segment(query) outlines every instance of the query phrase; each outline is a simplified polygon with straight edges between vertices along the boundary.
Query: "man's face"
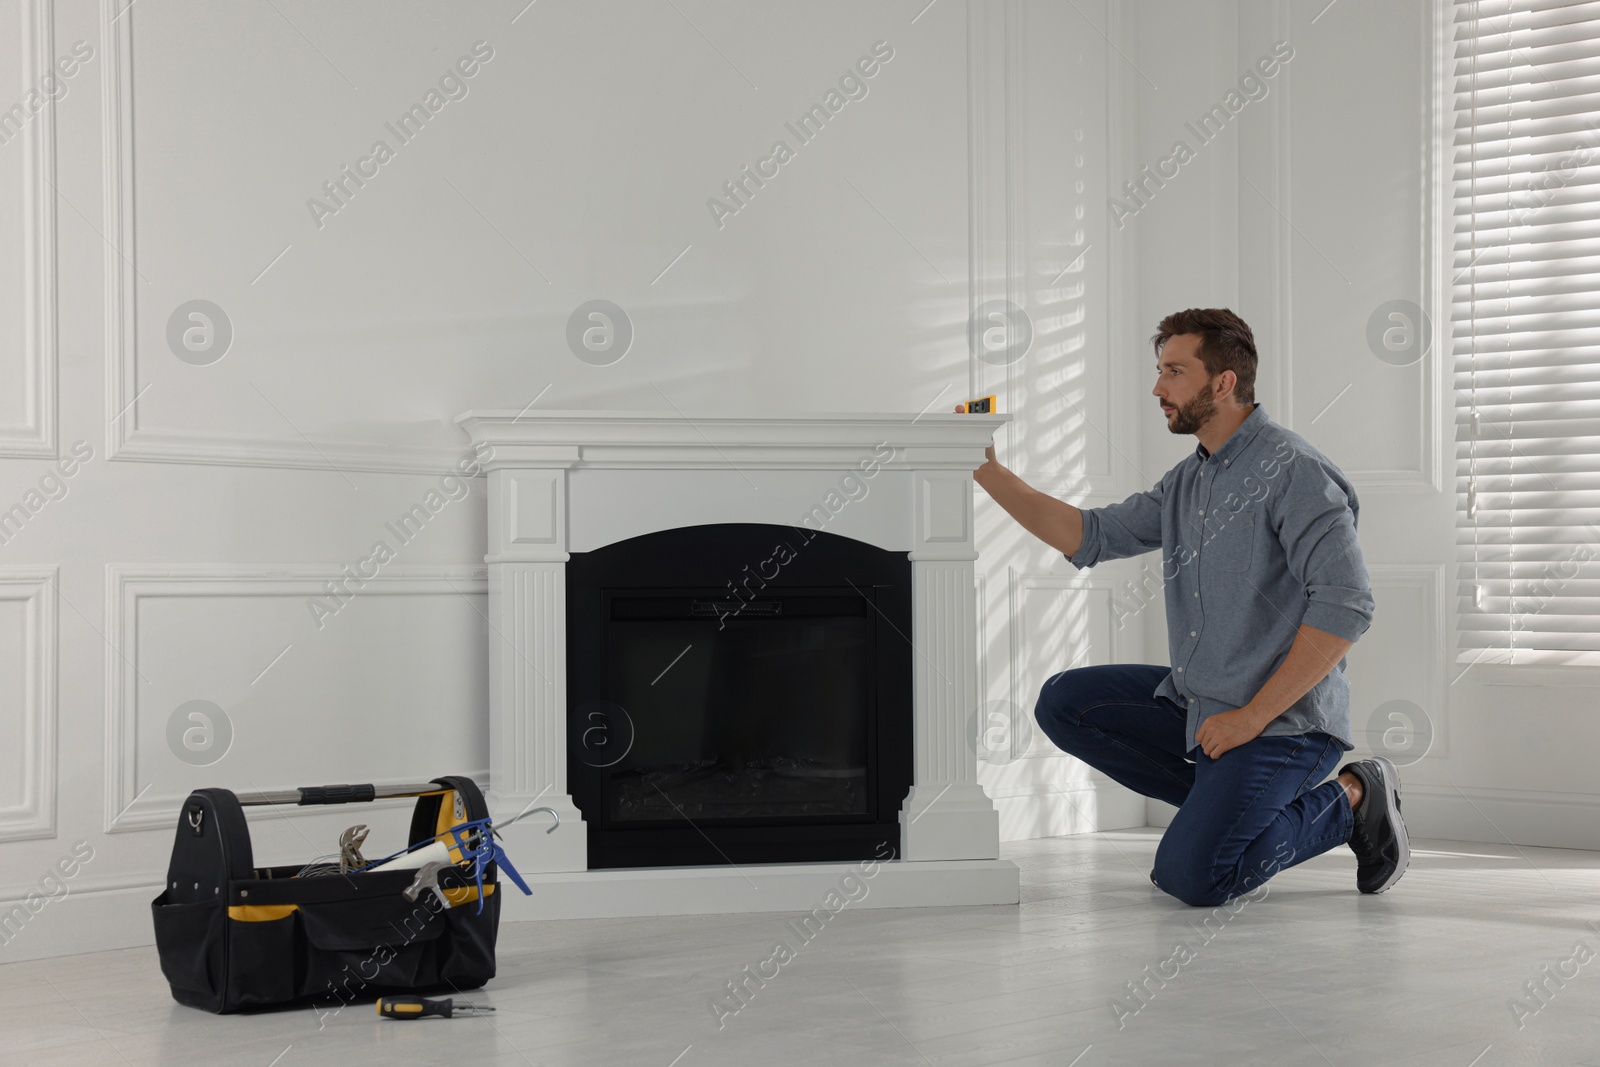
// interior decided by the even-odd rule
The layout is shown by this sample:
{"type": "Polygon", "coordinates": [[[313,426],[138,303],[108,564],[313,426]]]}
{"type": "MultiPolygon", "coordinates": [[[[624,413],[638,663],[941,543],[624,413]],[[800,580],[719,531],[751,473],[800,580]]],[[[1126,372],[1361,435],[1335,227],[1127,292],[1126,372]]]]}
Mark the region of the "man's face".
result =
{"type": "Polygon", "coordinates": [[[1204,339],[1198,334],[1180,334],[1169,338],[1162,348],[1157,364],[1157,380],[1152,392],[1158,399],[1167,418],[1169,431],[1175,434],[1194,434],[1215,414],[1214,382],[1197,354],[1204,339]]]}

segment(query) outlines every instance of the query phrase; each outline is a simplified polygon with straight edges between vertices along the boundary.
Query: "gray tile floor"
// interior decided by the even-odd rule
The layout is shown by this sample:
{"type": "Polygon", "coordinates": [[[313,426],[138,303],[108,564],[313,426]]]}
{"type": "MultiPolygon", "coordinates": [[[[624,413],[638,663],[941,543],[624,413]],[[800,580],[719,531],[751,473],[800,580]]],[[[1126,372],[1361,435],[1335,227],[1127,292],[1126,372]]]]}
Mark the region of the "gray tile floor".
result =
{"type": "Polygon", "coordinates": [[[624,1064],[677,1067],[711,1064],[949,1065],[1384,1064],[1450,1067],[1600,1063],[1600,853],[1422,840],[1404,879],[1385,896],[1361,896],[1354,890],[1354,858],[1342,848],[1286,872],[1236,909],[1190,909],[1149,885],[1148,873],[1161,830],[1144,829],[1015,843],[1002,850],[1022,867],[1023,903],[1013,907],[843,911],[807,943],[794,936],[781,914],[513,924],[501,929],[498,977],[474,998],[498,1007],[492,1017],[399,1023],[377,1019],[367,1001],[324,1016],[310,1009],[222,1018],[174,1005],[150,948],[0,966],[0,1064],[291,1067],[304,1064],[624,1064]],[[710,1006],[742,968],[766,960],[780,939],[797,951],[738,1011],[719,1018],[710,1006]],[[1543,980],[1546,992],[1536,1000],[1524,986],[1543,980]],[[1133,999],[1127,984],[1143,980],[1145,996],[1133,999]]]}

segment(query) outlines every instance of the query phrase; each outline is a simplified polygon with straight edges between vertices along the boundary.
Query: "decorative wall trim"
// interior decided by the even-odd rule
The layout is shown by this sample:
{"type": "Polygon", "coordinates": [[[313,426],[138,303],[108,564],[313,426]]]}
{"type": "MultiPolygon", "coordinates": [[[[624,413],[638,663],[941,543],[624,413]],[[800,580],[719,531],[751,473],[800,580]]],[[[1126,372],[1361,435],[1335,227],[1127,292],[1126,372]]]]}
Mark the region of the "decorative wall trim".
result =
{"type": "MultiPolygon", "coordinates": [[[[1100,474],[1089,473],[1083,477],[1084,488],[1114,487],[1125,483],[1118,477],[1119,459],[1126,459],[1119,448],[1119,442],[1124,439],[1125,414],[1134,411],[1131,387],[1132,354],[1138,347],[1122,348],[1110,343],[1107,347],[1107,390],[1104,432],[1107,443],[1106,469],[1100,474]]],[[[1113,273],[1120,266],[1108,250],[1103,280],[1105,296],[1106,335],[1109,342],[1118,336],[1118,327],[1129,328],[1133,319],[1119,319],[1115,298],[1118,292],[1113,273]]],[[[1123,7],[1119,0],[1108,0],[1105,8],[1107,43],[1127,51],[1123,7]]],[[[1119,58],[1107,53],[1104,83],[1109,107],[1120,102],[1119,81],[1108,74],[1119,58]]],[[[1108,123],[1104,178],[1109,190],[1121,164],[1110,150],[1111,134],[1108,123]]],[[[1124,479],[1139,472],[1124,473],[1124,479]]],[[[1107,223],[1108,241],[1111,227],[1107,223]]]]}
{"type": "MultiPolygon", "coordinates": [[[[47,104],[21,132],[24,293],[22,339],[25,415],[22,423],[0,425],[0,457],[52,457],[56,456],[57,321],[58,313],[55,193],[55,102],[47,104]]],[[[36,87],[42,74],[54,65],[53,0],[21,0],[22,59],[20,85],[25,89],[36,87]]]]}
{"type": "Polygon", "coordinates": [[[1414,843],[1418,837],[1484,843],[1510,851],[1504,860],[1508,867],[1526,873],[1528,860],[1516,852],[1515,845],[1594,850],[1600,851],[1600,798],[1594,795],[1418,783],[1406,786],[1404,804],[1408,830],[1414,843]]]}
{"type": "Polygon", "coordinates": [[[1453,332],[1450,327],[1452,244],[1453,237],[1452,202],[1446,190],[1450,168],[1449,150],[1453,123],[1443,72],[1450,69],[1447,52],[1450,36],[1443,0],[1431,0],[1423,43],[1424,91],[1427,117],[1424,170],[1422,223],[1425,237],[1421,291],[1424,308],[1432,321],[1432,351],[1424,357],[1424,401],[1432,416],[1424,438],[1428,489],[1454,492],[1453,346],[1453,332]]]}
{"type": "MultiPolygon", "coordinates": [[[[1293,66],[1286,63],[1280,68],[1270,107],[1272,179],[1277,211],[1270,213],[1274,263],[1273,282],[1275,368],[1281,383],[1275,420],[1292,430],[1294,414],[1293,364],[1294,360],[1293,300],[1294,232],[1288,221],[1292,216],[1293,175],[1292,166],[1293,66]]],[[[1289,0],[1274,0],[1272,7],[1273,40],[1287,40],[1292,25],[1289,0]]]]}
{"type": "MultiPolygon", "coordinates": [[[[1116,456],[1111,463],[1112,475],[1101,484],[1092,477],[1083,488],[1083,496],[1106,495],[1116,502],[1154,482],[1140,469],[1130,469],[1117,477],[1119,458],[1130,468],[1135,466],[1118,447],[1119,440],[1127,444],[1128,453],[1139,455],[1138,392],[1132,372],[1133,354],[1142,350],[1147,342],[1138,323],[1139,306],[1137,226],[1120,231],[1108,224],[1105,274],[1108,352],[1112,354],[1108,369],[1107,437],[1116,456]],[[1129,353],[1126,359],[1114,357],[1118,353],[1129,353]],[[1130,490],[1129,479],[1138,478],[1130,490]]],[[[1108,194],[1116,189],[1117,175],[1138,172],[1137,90],[1129,94],[1129,80],[1137,77],[1119,57],[1108,57],[1105,83],[1107,104],[1106,183],[1108,194]]],[[[1107,33],[1112,45],[1123,53],[1130,54],[1137,49],[1128,25],[1130,17],[1125,0],[1109,0],[1107,33]]]]}
{"type": "MultiPolygon", "coordinates": [[[[461,476],[456,467],[463,455],[462,449],[432,448],[397,444],[390,445],[322,440],[312,445],[298,438],[293,441],[213,433],[140,429],[135,432],[120,430],[121,424],[136,412],[136,404],[113,426],[110,451],[112,460],[301,469],[338,473],[349,471],[461,476]]],[[[121,406],[125,408],[133,396],[130,392],[121,406]]]]}
{"type": "MultiPolygon", "coordinates": [[[[1111,598],[1123,578],[1110,574],[1086,574],[1068,575],[1020,572],[1008,568],[1008,632],[1011,636],[1008,694],[1012,704],[1030,714],[1035,702],[1035,694],[1021,692],[1023,672],[1022,656],[1031,643],[1022,606],[1024,594],[1030,590],[1056,590],[1059,596],[1071,592],[1093,592],[1111,598]]],[[[1014,759],[1060,758],[1064,754],[1047,743],[1047,739],[1034,735],[1030,752],[1012,752],[1014,759]]],[[[1119,630],[1112,629],[1106,663],[1127,662],[1127,648],[1119,630]]],[[[1080,649],[1073,662],[1056,665],[1052,673],[1089,665],[1090,648],[1080,649]]],[[[1014,731],[1014,743],[1022,731],[1014,731]]]]}
{"type": "MultiPolygon", "coordinates": [[[[1241,314],[1251,323],[1261,358],[1255,395],[1276,422],[1294,429],[1294,350],[1293,309],[1296,246],[1300,238],[1292,223],[1293,167],[1294,63],[1287,63],[1273,73],[1267,94],[1236,125],[1236,157],[1212,162],[1218,182],[1231,181],[1232,205],[1213,201],[1214,222],[1226,231],[1231,214],[1231,262],[1238,282],[1233,287],[1241,314]]],[[[1207,25],[1213,59],[1240,71],[1281,41],[1297,44],[1286,0],[1243,0],[1236,11],[1219,9],[1207,25]]]]}
{"type": "Polygon", "coordinates": [[[1420,381],[1419,467],[1415,469],[1345,469],[1345,474],[1358,491],[1387,492],[1441,492],[1446,485],[1446,451],[1442,434],[1454,434],[1454,421],[1446,417],[1445,397],[1453,386],[1448,362],[1451,342],[1448,312],[1448,268],[1452,256],[1447,245],[1451,231],[1449,198],[1440,194],[1449,173],[1446,150],[1449,126],[1448,101],[1443,92],[1441,72],[1446,70],[1444,50],[1447,37],[1438,1],[1426,0],[1420,61],[1423,73],[1423,146],[1420,215],[1423,239],[1419,302],[1432,322],[1432,348],[1417,365],[1420,381]]]}
{"type": "MultiPolygon", "coordinates": [[[[1375,598],[1380,600],[1384,588],[1412,588],[1420,591],[1427,615],[1424,630],[1411,636],[1421,654],[1416,657],[1417,666],[1414,673],[1425,678],[1423,707],[1430,717],[1433,732],[1432,743],[1424,759],[1445,759],[1448,755],[1449,722],[1447,670],[1451,662],[1448,652],[1450,637],[1448,621],[1449,562],[1415,564],[1403,563],[1368,563],[1367,567],[1375,598]]],[[[1352,730],[1360,730],[1360,724],[1352,720],[1352,730]]]]}
{"type": "Polygon", "coordinates": [[[460,457],[460,449],[342,440],[310,440],[299,436],[279,438],[155,428],[141,425],[137,403],[139,391],[137,234],[135,225],[136,177],[134,172],[132,26],[139,13],[125,0],[101,0],[102,114],[103,205],[107,245],[105,260],[105,309],[107,454],[113,460],[320,470],[447,474],[460,457]]]}
{"type": "MultiPolygon", "coordinates": [[[[1027,175],[1028,5],[1006,0],[997,4],[968,5],[969,263],[969,316],[988,300],[1007,300],[1039,318],[1030,269],[1030,239],[1038,238],[1030,224],[1027,175]]],[[[1101,425],[1089,424],[1084,433],[1104,435],[1110,445],[1104,470],[1033,477],[1031,481],[1039,490],[1057,495],[1103,493],[1120,500],[1126,494],[1117,459],[1127,411],[1128,370],[1124,359],[1109,358],[1107,396],[1101,425]]],[[[970,395],[999,394],[1003,410],[1015,411],[1016,388],[1034,355],[1000,368],[985,365],[968,349],[970,395]]],[[[1119,315],[1121,291],[1111,276],[1120,263],[1107,253],[1107,337],[1114,342],[1128,325],[1119,315]]],[[[1108,143],[1119,143],[1116,133],[1122,122],[1117,63],[1107,52],[1106,83],[1113,98],[1108,116],[1108,143]]],[[[1124,51],[1127,37],[1121,0],[1107,2],[1108,36],[1124,51]]],[[[999,430],[997,444],[1015,454],[1019,426],[1015,423],[999,430]]],[[[1110,188],[1124,161],[1116,151],[1106,153],[1104,179],[1110,188]]],[[[1124,351],[1113,344],[1107,350],[1113,353],[1124,351]]]]}
{"type": "MultiPolygon", "coordinates": [[[[1415,783],[1404,785],[1405,817],[1414,850],[1426,852],[1438,841],[1446,852],[1456,850],[1451,842],[1484,844],[1505,852],[1500,858],[1486,851],[1485,860],[1502,862],[1508,869],[1527,873],[1528,859],[1516,851],[1516,846],[1600,850],[1600,796],[1415,783]],[[1432,839],[1427,845],[1417,843],[1418,839],[1432,839]]],[[[1169,827],[1175,808],[1147,797],[1147,823],[1153,827],[1169,827]]],[[[1005,798],[997,797],[996,804],[1004,810],[1005,798]]]]}
{"type": "MultiPolygon", "coordinates": [[[[532,890],[531,898],[510,889],[505,898],[519,902],[523,911],[511,922],[675,915],[722,916],[751,913],[808,913],[858,867],[842,863],[758,864],[544,873],[518,867],[532,890]]],[[[1019,870],[1010,860],[900,861],[881,864],[871,883],[871,892],[851,905],[852,909],[993,905],[1015,905],[1019,898],[1019,870]]],[[[4,950],[7,963],[46,956],[146,946],[154,942],[148,900],[159,889],[159,880],[146,887],[81,894],[75,889],[57,908],[50,939],[19,938],[4,950]]],[[[519,859],[538,850],[540,842],[529,836],[526,849],[513,840],[507,850],[519,859]]],[[[531,819],[507,831],[508,838],[532,823],[531,819]]]]}
{"type": "Polygon", "coordinates": [[[131,47],[132,10],[119,12],[119,0],[100,0],[101,41],[102,158],[103,218],[107,246],[104,261],[104,313],[106,372],[107,455],[114,460],[122,453],[136,423],[137,411],[129,385],[136,380],[136,273],[134,266],[133,213],[131,47]]]}
{"type": "Polygon", "coordinates": [[[21,806],[0,809],[0,842],[54,837],[56,833],[57,794],[56,787],[58,706],[57,701],[58,637],[56,611],[58,567],[52,566],[0,566],[0,600],[23,601],[27,615],[23,669],[24,682],[22,791],[26,799],[21,806]]]}
{"type": "MultiPolygon", "coordinates": [[[[1373,493],[1435,491],[1439,488],[1423,470],[1391,469],[1368,469],[1342,468],[1351,485],[1361,492],[1373,493]]],[[[1423,420],[1438,427],[1438,421],[1425,408],[1423,420]]],[[[1437,435],[1437,430],[1425,428],[1425,441],[1432,441],[1437,435]]],[[[1424,455],[1424,465],[1437,467],[1437,462],[1424,455]]],[[[1424,392],[1438,392],[1431,383],[1425,382],[1424,392]]],[[[1425,443],[1424,452],[1437,452],[1437,448],[1429,448],[1425,443]]],[[[1423,371],[1425,378],[1430,377],[1429,372],[1423,371]]]]}
{"type": "MultiPolygon", "coordinates": [[[[1000,161],[1004,168],[999,188],[1002,198],[997,219],[1001,224],[999,252],[1005,298],[1036,316],[1038,308],[1029,271],[1027,178],[1027,33],[1028,5],[1008,0],[1000,5],[999,48],[1001,63],[998,81],[989,83],[1001,92],[1000,161]]],[[[1032,371],[1039,351],[1036,322],[1034,349],[1020,361],[990,370],[977,396],[997,390],[1007,403],[1003,410],[1016,410],[1017,383],[1025,368],[1032,371]]],[[[1027,451],[1017,448],[1021,427],[1015,420],[1002,429],[1005,443],[1017,466],[1025,468],[1027,451]]]]}
{"type": "MultiPolygon", "coordinates": [[[[966,5],[969,204],[969,246],[968,257],[969,315],[985,301],[1010,297],[1012,280],[1008,276],[1005,243],[1005,177],[1010,164],[1005,157],[1004,75],[1007,59],[1004,32],[1006,3],[966,5]]],[[[981,395],[985,383],[983,364],[973,356],[969,343],[967,355],[969,396],[981,395]]]]}
{"type": "MultiPolygon", "coordinates": [[[[70,898],[77,898],[90,895],[119,893],[131,890],[149,890],[152,895],[159,893],[162,887],[162,875],[158,872],[153,875],[124,875],[95,879],[79,876],[72,879],[70,887],[70,898]]],[[[28,883],[19,882],[13,885],[0,888],[0,913],[8,911],[10,905],[24,903],[28,895],[40,891],[36,880],[28,883]]],[[[16,962],[8,954],[6,962],[16,962]]]]}
{"type": "MultiPolygon", "coordinates": [[[[117,833],[174,826],[184,796],[143,794],[137,782],[138,648],[138,600],[155,597],[324,597],[324,583],[343,578],[343,568],[332,564],[279,566],[239,564],[161,565],[106,565],[106,596],[105,819],[105,833],[117,833]]],[[[361,589],[361,596],[432,595],[443,593],[487,595],[487,571],[483,566],[406,564],[390,563],[361,589]]],[[[263,781],[256,784],[263,789],[285,789],[316,783],[263,781]]],[[[489,785],[488,769],[477,769],[472,776],[486,790],[489,785]]],[[[408,777],[374,784],[393,785],[412,780],[408,777]]]]}
{"type": "Polygon", "coordinates": [[[1094,779],[1086,782],[1066,784],[1050,783],[995,794],[993,800],[1000,814],[1000,833],[1002,842],[1028,840],[1145,827],[1147,823],[1144,797],[1109,779],[1094,779]]]}

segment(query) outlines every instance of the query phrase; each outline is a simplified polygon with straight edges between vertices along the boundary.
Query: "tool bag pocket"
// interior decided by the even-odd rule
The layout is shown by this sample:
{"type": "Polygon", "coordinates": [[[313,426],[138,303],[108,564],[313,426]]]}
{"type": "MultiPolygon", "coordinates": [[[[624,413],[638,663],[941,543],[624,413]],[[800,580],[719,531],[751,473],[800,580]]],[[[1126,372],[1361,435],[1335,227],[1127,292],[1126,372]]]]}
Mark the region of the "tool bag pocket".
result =
{"type": "Polygon", "coordinates": [[[305,943],[307,964],[300,993],[307,996],[325,996],[345,1000],[364,995],[367,988],[410,989],[439,985],[438,943],[447,925],[426,896],[410,903],[397,892],[390,896],[337,903],[306,905],[300,909],[301,928],[305,943]]]}
{"type": "Polygon", "coordinates": [[[298,996],[296,966],[299,919],[293,910],[274,918],[237,919],[231,916],[240,909],[230,908],[226,926],[228,967],[227,987],[232,1003],[222,1011],[237,1007],[273,1005],[290,1002],[298,996]]]}
{"type": "Polygon", "coordinates": [[[170,904],[167,892],[163,892],[152,904],[155,937],[161,968],[176,1001],[209,1011],[220,1011],[222,992],[226,985],[224,971],[225,908],[220,903],[170,904]]]}

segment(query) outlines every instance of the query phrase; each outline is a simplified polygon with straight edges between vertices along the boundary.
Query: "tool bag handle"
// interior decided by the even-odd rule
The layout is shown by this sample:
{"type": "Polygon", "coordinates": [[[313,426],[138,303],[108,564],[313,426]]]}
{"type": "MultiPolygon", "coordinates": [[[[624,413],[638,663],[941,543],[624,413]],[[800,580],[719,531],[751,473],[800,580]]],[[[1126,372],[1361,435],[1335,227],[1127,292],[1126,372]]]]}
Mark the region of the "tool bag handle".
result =
{"type": "Polygon", "coordinates": [[[244,813],[233,793],[223,788],[207,788],[193,791],[182,805],[168,870],[165,896],[169,902],[178,904],[207,903],[220,899],[230,881],[250,878],[254,875],[252,844],[244,813]]]}
{"type": "Polygon", "coordinates": [[[393,785],[380,788],[370,784],[340,784],[304,787],[288,790],[241,793],[236,796],[240,805],[249,806],[292,804],[303,806],[370,802],[377,799],[423,796],[444,791],[437,783],[393,785]]]}

